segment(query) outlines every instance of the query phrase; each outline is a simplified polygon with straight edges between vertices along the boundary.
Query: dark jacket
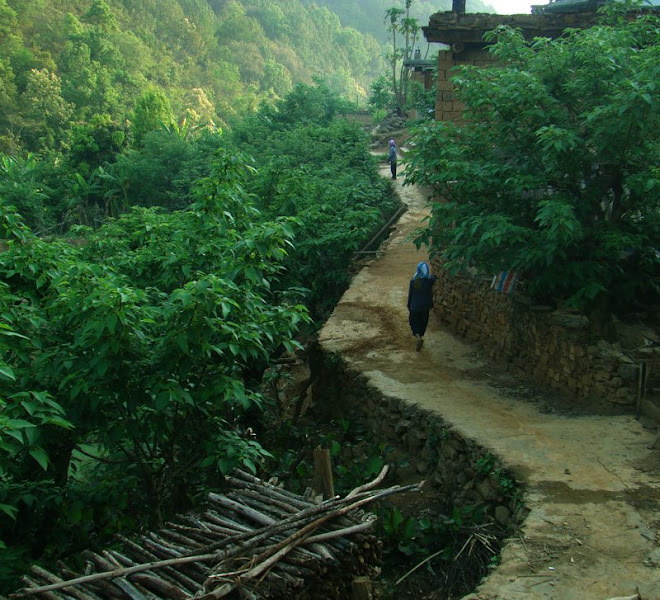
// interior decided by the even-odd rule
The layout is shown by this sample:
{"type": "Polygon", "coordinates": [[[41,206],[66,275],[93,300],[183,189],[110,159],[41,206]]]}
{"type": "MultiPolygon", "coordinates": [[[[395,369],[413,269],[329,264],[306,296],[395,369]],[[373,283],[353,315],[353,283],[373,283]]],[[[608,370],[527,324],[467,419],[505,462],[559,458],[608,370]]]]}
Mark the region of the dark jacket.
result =
{"type": "Polygon", "coordinates": [[[398,161],[397,160],[397,151],[395,146],[390,146],[389,151],[389,155],[388,160],[390,163],[398,161]]]}
{"type": "Polygon", "coordinates": [[[433,306],[433,297],[432,288],[437,278],[434,274],[427,278],[414,278],[410,281],[407,305],[409,312],[429,311],[433,306]]]}

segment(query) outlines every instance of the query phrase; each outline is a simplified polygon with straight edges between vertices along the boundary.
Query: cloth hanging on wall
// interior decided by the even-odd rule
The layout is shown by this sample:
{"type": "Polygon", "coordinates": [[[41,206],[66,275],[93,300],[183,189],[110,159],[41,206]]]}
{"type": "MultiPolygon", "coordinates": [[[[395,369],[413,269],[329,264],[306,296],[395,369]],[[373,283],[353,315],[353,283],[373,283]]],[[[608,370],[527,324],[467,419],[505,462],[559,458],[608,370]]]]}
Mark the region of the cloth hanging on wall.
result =
{"type": "Polygon", "coordinates": [[[493,276],[490,288],[506,294],[511,293],[513,290],[517,281],[517,273],[511,270],[509,271],[503,271],[500,273],[493,276]]]}

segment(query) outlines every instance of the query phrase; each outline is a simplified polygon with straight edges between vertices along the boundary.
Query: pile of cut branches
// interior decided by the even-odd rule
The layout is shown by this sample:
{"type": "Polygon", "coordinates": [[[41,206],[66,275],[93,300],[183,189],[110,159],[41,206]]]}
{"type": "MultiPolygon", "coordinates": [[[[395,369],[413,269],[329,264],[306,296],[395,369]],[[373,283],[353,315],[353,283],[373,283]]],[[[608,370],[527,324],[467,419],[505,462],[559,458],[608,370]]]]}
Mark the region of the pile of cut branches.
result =
{"type": "Polygon", "coordinates": [[[191,598],[210,600],[225,598],[328,598],[347,598],[356,579],[373,578],[379,573],[380,542],[369,533],[375,522],[375,515],[362,511],[364,506],[397,493],[419,490],[422,484],[375,489],[384,479],[387,472],[385,467],[375,480],[353,490],[343,498],[336,497],[320,502],[297,495],[238,470],[227,478],[228,489],[208,495],[208,505],[204,512],[180,516],[157,533],[149,533],[136,540],[121,538],[122,551],[110,549],[98,553],[86,551],[88,567],[84,576],[60,564],[57,575],[35,565],[24,579],[25,587],[9,597],[14,598],[37,596],[51,600],[184,600],[191,598]]]}

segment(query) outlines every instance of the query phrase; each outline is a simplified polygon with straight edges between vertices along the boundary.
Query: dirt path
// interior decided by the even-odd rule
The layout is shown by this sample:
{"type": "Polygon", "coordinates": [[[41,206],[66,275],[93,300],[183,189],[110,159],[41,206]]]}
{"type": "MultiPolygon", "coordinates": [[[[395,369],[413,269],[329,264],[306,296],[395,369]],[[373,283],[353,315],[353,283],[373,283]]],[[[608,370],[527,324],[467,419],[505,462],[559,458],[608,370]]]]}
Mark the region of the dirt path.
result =
{"type": "MultiPolygon", "coordinates": [[[[660,600],[660,451],[647,449],[655,436],[630,416],[611,417],[593,416],[571,417],[541,412],[535,404],[507,397],[491,383],[495,367],[479,360],[476,350],[442,330],[432,314],[423,349],[418,354],[407,321],[406,301],[408,282],[418,262],[428,257],[411,243],[410,236],[426,213],[421,192],[396,180],[399,195],[409,206],[381,255],[357,275],[320,334],[320,342],[326,350],[339,352],[383,392],[438,413],[461,433],[496,454],[527,488],[526,504],[531,511],[518,538],[510,540],[503,550],[501,564],[469,598],[508,600],[528,599],[595,600],[632,595],[637,586],[643,600],[660,600]]],[[[389,175],[385,165],[382,176],[389,175]]]]}

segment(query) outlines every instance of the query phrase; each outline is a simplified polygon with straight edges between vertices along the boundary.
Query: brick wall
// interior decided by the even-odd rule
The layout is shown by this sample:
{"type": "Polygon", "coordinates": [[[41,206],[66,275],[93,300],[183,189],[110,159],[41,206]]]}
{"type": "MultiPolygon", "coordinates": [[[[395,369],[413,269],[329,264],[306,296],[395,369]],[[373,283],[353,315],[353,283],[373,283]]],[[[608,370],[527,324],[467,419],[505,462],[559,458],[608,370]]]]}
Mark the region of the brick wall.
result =
{"type": "Polygon", "coordinates": [[[450,69],[459,65],[470,65],[484,67],[494,64],[493,58],[484,48],[473,48],[467,47],[462,51],[458,53],[451,50],[442,51],[438,52],[438,69],[437,90],[435,110],[435,120],[440,121],[452,121],[457,122],[462,119],[463,103],[455,99],[454,88],[450,79],[455,73],[450,69]]]}

